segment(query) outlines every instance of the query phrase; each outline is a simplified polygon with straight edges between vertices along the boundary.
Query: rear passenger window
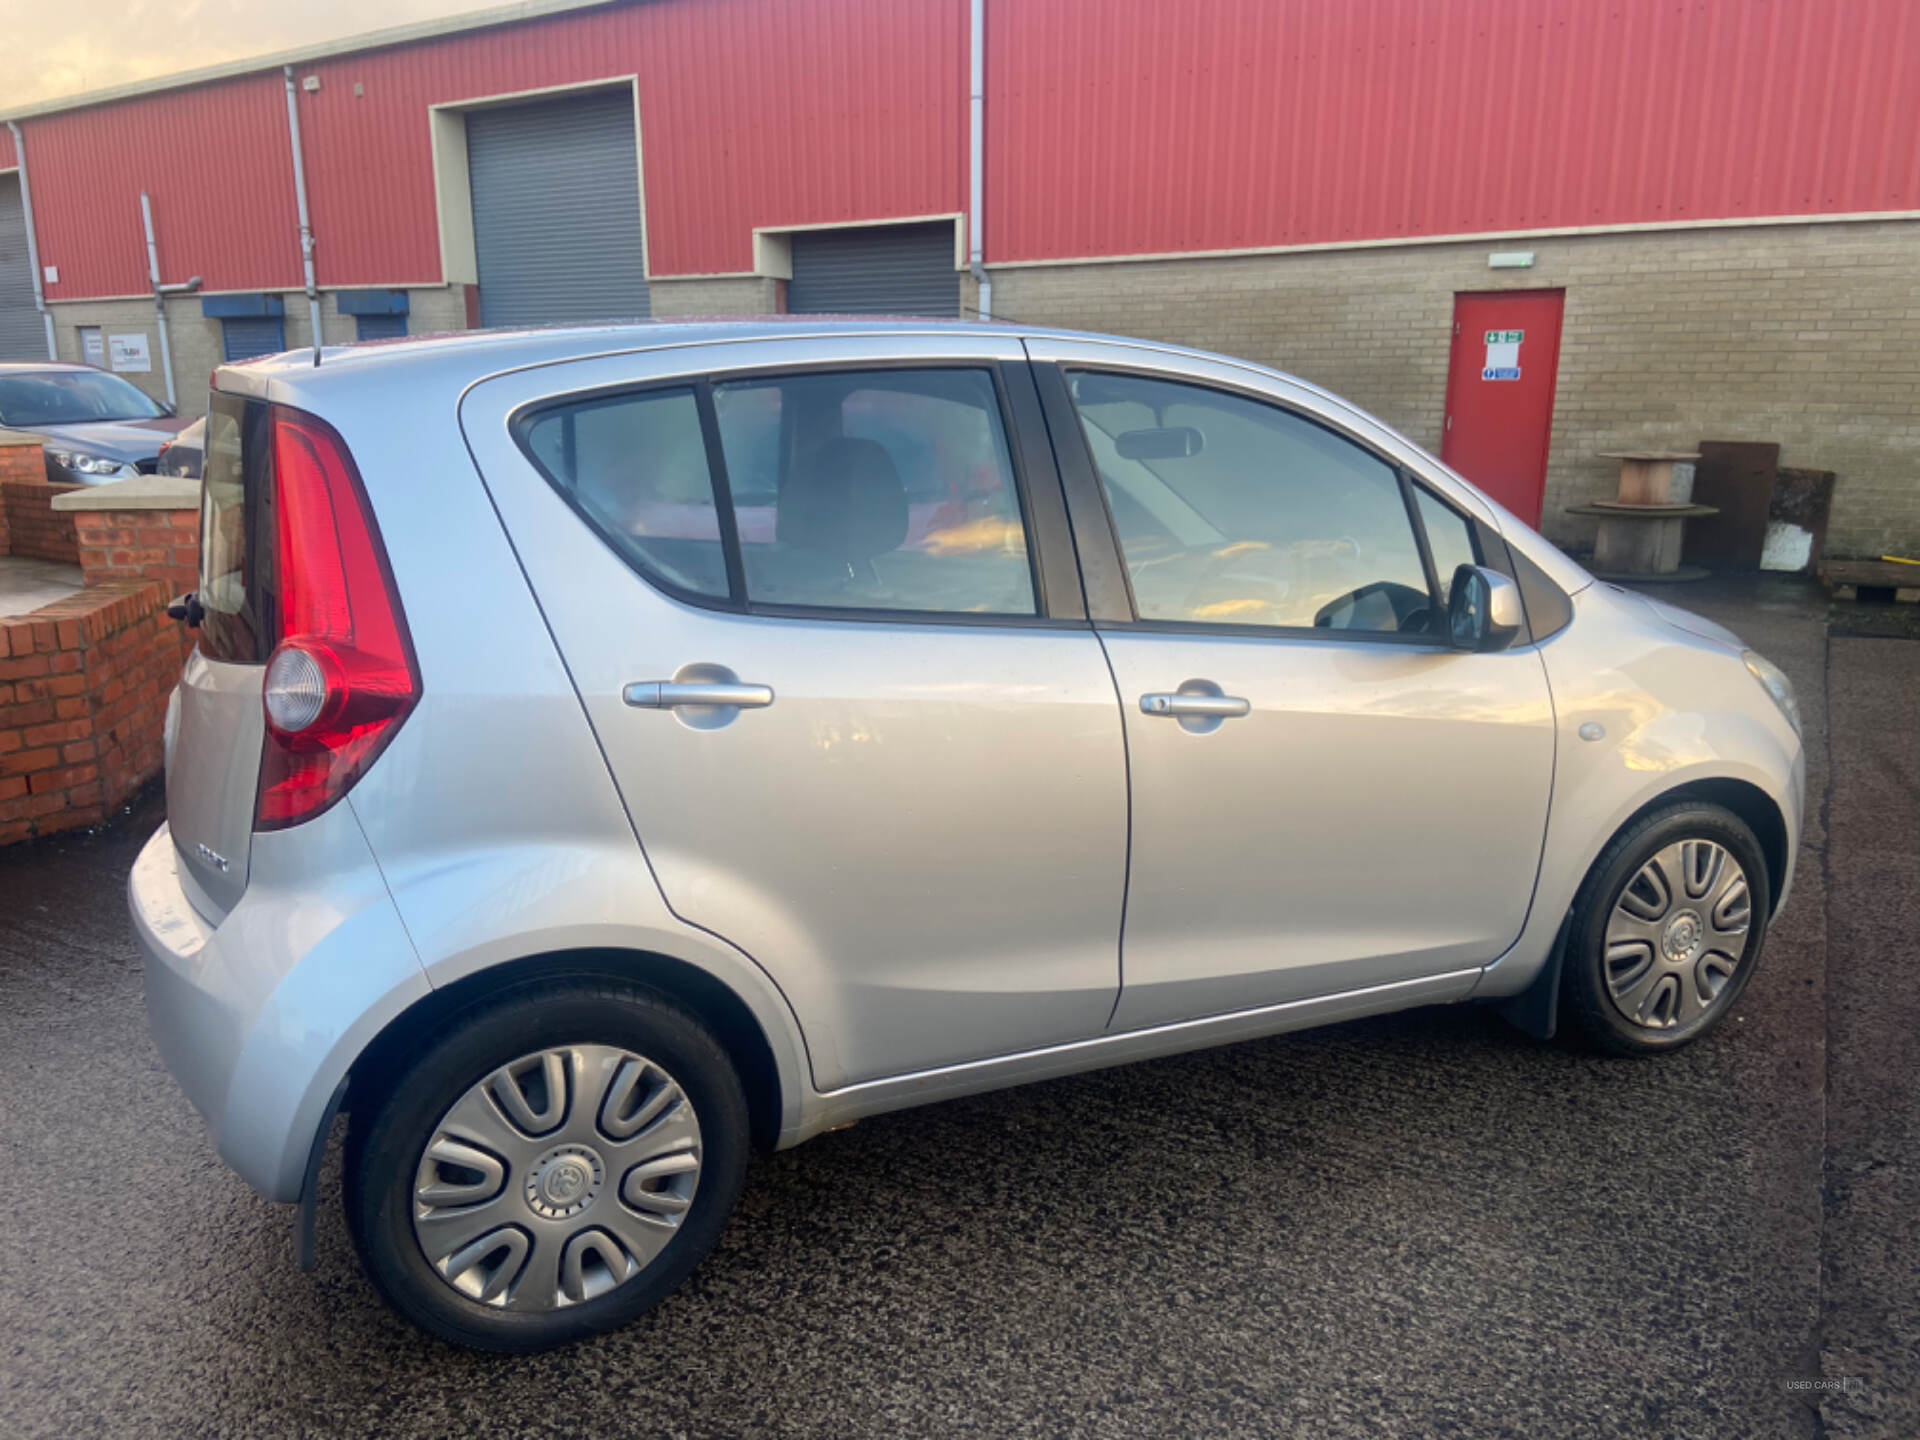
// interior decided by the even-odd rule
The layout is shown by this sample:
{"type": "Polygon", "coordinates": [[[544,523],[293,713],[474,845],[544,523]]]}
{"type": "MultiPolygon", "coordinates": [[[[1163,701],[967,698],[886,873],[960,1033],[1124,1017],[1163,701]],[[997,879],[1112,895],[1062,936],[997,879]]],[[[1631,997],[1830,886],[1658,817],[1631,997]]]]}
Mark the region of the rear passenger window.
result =
{"type": "Polygon", "coordinates": [[[729,590],[716,496],[693,390],[671,389],[596,400],[541,412],[525,427],[523,441],[537,463],[632,564],[669,587],[699,597],[726,598],[729,590]]]}
{"type": "Polygon", "coordinates": [[[1032,615],[1037,609],[1026,531],[993,379],[983,370],[904,369],[878,372],[836,372],[719,383],[713,393],[750,604],[971,614],[1032,615]]]}

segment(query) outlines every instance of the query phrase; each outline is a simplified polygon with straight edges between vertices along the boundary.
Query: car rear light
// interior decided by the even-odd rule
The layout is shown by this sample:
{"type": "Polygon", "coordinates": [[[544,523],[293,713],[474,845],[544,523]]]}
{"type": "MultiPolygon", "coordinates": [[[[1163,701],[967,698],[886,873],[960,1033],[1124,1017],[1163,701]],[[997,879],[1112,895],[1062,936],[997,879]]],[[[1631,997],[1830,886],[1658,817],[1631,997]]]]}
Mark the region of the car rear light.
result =
{"type": "Polygon", "coordinates": [[[421,694],[418,670],[386,556],[351,457],[337,433],[323,420],[279,405],[270,412],[275,536],[273,587],[278,597],[278,643],[269,660],[263,695],[267,723],[256,812],[256,830],[280,829],[313,818],[341,798],[391,740],[421,694]]]}

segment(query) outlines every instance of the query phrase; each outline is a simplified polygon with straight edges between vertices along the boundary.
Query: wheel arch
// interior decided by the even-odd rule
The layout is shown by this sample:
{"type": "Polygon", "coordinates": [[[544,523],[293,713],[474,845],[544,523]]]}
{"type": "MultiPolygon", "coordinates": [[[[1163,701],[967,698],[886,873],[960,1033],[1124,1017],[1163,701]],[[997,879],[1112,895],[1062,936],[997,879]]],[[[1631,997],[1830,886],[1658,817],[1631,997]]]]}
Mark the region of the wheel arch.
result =
{"type": "Polygon", "coordinates": [[[1694,800],[1718,805],[1736,815],[1754,832],[1766,860],[1769,882],[1769,918],[1777,912],[1783,898],[1791,860],[1786,819],[1776,802],[1764,790],[1751,782],[1729,777],[1712,777],[1693,780],[1659,794],[1627,817],[1602,846],[1602,854],[1615,838],[1649,813],[1681,801],[1694,800]]]}
{"type": "Polygon", "coordinates": [[[350,1067],[346,1109],[353,1111],[384,1090],[391,1079],[426,1040],[462,1012],[516,989],[532,989],[561,981],[587,979],[639,985],[655,991],[687,1009],[712,1031],[735,1065],[746,1095],[754,1147],[770,1151],[781,1134],[785,1096],[771,1041],[749,1004],[721,979],[687,961],[656,952],[610,948],[581,948],[543,952],[491,965],[431,990],[390,1021],[359,1054],[350,1067]]]}

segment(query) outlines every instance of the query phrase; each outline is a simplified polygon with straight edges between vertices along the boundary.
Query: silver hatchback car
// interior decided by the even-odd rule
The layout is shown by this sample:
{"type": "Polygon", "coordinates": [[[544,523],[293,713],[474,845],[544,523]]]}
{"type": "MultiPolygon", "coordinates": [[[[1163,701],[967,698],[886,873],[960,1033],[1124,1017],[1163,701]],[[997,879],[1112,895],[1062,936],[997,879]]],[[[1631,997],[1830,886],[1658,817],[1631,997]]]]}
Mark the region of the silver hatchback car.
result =
{"type": "Polygon", "coordinates": [[[998,325],[744,322],[475,334],[222,368],[206,433],[202,581],[183,611],[199,632],[167,719],[168,818],[130,877],[154,1038],[232,1167],[272,1200],[298,1203],[304,1264],[326,1135],[346,1106],[345,1213],[368,1274],[396,1309],[439,1337],[485,1349],[531,1351],[619,1325],[659,1302],[712,1247],[740,1190],[748,1153],[902,1106],[1404,1007],[1476,1000],[1543,1037],[1560,1025],[1617,1055],[1671,1051],[1721,1022],[1749,980],[1794,868],[1805,777],[1793,695],[1782,673],[1715,624],[1601,584],[1406,439],[1322,391],[1256,365],[1143,342],[998,325]]]}

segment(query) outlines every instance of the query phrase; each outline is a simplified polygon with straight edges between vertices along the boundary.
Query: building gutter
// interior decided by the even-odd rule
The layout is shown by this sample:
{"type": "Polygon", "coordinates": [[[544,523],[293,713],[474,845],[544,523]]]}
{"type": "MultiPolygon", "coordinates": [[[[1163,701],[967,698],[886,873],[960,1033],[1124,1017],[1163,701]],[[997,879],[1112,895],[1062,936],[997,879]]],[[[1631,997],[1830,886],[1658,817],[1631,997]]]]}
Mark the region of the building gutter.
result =
{"type": "Polygon", "coordinates": [[[29,263],[35,306],[43,321],[49,360],[58,360],[53,319],[47,307],[43,290],[43,276],[38,255],[29,180],[27,157],[22,133],[17,123],[10,120],[6,123],[13,139],[20,184],[29,263]]]}
{"type": "Polygon", "coordinates": [[[991,282],[984,265],[982,235],[984,206],[985,0],[970,0],[970,188],[967,230],[969,269],[977,287],[976,311],[979,319],[984,321],[992,319],[991,282]]]}
{"type": "Polygon", "coordinates": [[[321,315],[314,260],[314,238],[310,220],[305,179],[300,125],[293,65],[283,66],[291,143],[292,165],[296,191],[299,238],[303,266],[304,288],[308,303],[314,366],[320,366],[322,344],[321,315]]]}
{"type": "Polygon", "coordinates": [[[167,403],[177,413],[178,406],[165,305],[166,295],[197,292],[202,286],[202,276],[195,275],[187,282],[168,285],[162,284],[149,193],[142,191],[140,197],[146,246],[167,403]]]}

